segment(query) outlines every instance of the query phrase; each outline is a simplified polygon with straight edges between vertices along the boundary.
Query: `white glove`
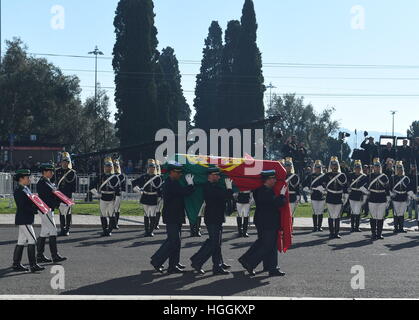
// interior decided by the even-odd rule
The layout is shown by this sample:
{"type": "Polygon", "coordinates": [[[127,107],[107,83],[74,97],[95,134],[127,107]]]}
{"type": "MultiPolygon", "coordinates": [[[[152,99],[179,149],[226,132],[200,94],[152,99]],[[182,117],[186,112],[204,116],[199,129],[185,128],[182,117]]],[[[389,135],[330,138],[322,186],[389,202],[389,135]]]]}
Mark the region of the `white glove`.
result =
{"type": "Polygon", "coordinates": [[[365,188],[364,186],[360,188],[360,191],[367,195],[371,194],[370,193],[367,188],[365,188]]]}
{"type": "Polygon", "coordinates": [[[185,179],[188,185],[192,185],[193,186],[194,184],[194,180],[193,182],[194,176],[191,174],[187,174],[185,177],[185,179]]]}
{"type": "Polygon", "coordinates": [[[303,190],[304,192],[309,193],[310,193],[310,189],[308,187],[304,187],[303,190]]]}
{"type": "Polygon", "coordinates": [[[100,197],[100,195],[97,190],[96,188],[92,189],[90,191],[94,197],[100,197]]]}
{"type": "Polygon", "coordinates": [[[280,192],[280,195],[285,196],[286,193],[288,188],[286,187],[288,186],[284,185],[280,192]]]}
{"type": "Polygon", "coordinates": [[[390,192],[390,197],[393,198],[397,195],[396,194],[395,192],[390,192]]]}
{"type": "Polygon", "coordinates": [[[226,188],[228,189],[232,189],[232,180],[228,178],[225,179],[226,188]]]}
{"type": "Polygon", "coordinates": [[[416,199],[416,195],[412,192],[414,191],[409,191],[408,194],[409,199],[411,200],[415,200],[416,199]]]}
{"type": "Polygon", "coordinates": [[[134,192],[137,193],[142,193],[142,189],[141,189],[137,186],[136,185],[133,189],[134,192]]]}
{"type": "Polygon", "coordinates": [[[315,190],[322,192],[320,193],[323,193],[327,190],[321,185],[315,188],[312,189],[315,190]]]}
{"type": "Polygon", "coordinates": [[[301,197],[299,194],[297,197],[297,203],[300,203],[301,199],[301,197]]]}

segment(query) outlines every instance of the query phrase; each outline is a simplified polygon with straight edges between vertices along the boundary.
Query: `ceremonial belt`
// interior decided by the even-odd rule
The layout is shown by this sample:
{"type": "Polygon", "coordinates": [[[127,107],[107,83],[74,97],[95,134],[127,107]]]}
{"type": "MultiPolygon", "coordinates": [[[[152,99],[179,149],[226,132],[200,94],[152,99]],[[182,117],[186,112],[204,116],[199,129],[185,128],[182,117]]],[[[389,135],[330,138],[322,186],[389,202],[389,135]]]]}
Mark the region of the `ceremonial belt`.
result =
{"type": "Polygon", "coordinates": [[[157,192],[145,192],[144,190],[143,194],[148,195],[157,195],[157,192]]]}
{"type": "Polygon", "coordinates": [[[350,186],[351,189],[356,190],[351,187],[354,185],[356,185],[359,181],[359,180],[365,176],[366,176],[365,174],[361,174],[358,178],[353,181],[350,186]]]}
{"type": "Polygon", "coordinates": [[[387,175],[384,174],[382,174],[378,176],[369,184],[368,190],[369,189],[377,182],[378,182],[383,186],[384,186],[384,182],[383,184],[381,180],[380,179],[380,178],[387,175]]]}
{"type": "Polygon", "coordinates": [[[358,191],[363,192],[358,188],[351,188],[351,191],[358,191]]]}
{"type": "Polygon", "coordinates": [[[399,193],[394,189],[397,189],[397,187],[401,186],[402,182],[403,184],[405,180],[409,178],[406,176],[405,176],[401,179],[400,179],[398,183],[393,187],[393,191],[397,193],[399,193]]]}
{"type": "Polygon", "coordinates": [[[250,191],[242,191],[240,193],[245,194],[249,194],[252,192],[250,191]]]}
{"type": "Polygon", "coordinates": [[[370,189],[370,192],[379,193],[384,193],[387,191],[383,190],[380,190],[370,189]]]}
{"type": "Polygon", "coordinates": [[[115,191],[101,191],[101,194],[115,194],[115,191]]]}
{"type": "MultiPolygon", "coordinates": [[[[57,188],[59,188],[61,184],[70,172],[74,172],[75,171],[71,169],[67,171],[62,177],[59,181],[57,185],[57,188]]],[[[75,179],[75,176],[72,181],[71,181],[72,183],[75,179]]]]}
{"type": "Polygon", "coordinates": [[[325,176],[325,174],[322,174],[317,177],[311,182],[311,186],[309,187],[313,188],[313,185],[319,180],[325,176]]]}
{"type": "Polygon", "coordinates": [[[400,194],[405,194],[408,192],[406,191],[401,191],[393,190],[395,193],[400,194]]]}
{"type": "Polygon", "coordinates": [[[338,191],[327,189],[327,193],[328,192],[335,194],[342,194],[343,193],[343,189],[342,191],[338,191]]]}
{"type": "Polygon", "coordinates": [[[343,173],[340,173],[338,174],[330,180],[326,186],[326,188],[329,192],[329,189],[328,189],[330,185],[336,181],[342,186],[344,184],[342,183],[338,180],[339,177],[343,175],[343,173]]]}
{"type": "Polygon", "coordinates": [[[99,188],[99,192],[103,193],[102,192],[101,190],[104,186],[105,187],[106,184],[111,181],[111,180],[114,176],[115,175],[111,175],[107,180],[105,180],[99,188]]]}
{"type": "Polygon", "coordinates": [[[296,192],[294,191],[290,191],[287,193],[292,194],[296,194],[296,192]]]}

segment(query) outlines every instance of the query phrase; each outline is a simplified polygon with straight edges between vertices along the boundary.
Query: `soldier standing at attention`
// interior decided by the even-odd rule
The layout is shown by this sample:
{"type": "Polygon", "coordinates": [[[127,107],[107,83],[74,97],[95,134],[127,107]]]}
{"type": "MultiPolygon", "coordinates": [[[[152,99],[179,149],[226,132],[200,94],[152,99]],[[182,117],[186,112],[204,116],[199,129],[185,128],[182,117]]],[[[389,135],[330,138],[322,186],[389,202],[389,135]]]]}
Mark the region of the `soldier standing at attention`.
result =
{"type": "Polygon", "coordinates": [[[35,252],[36,238],[33,227],[34,217],[38,212],[37,206],[32,202],[28,196],[31,192],[28,186],[30,182],[31,171],[23,168],[22,170],[17,170],[14,179],[18,184],[14,192],[14,197],[16,205],[16,210],[15,223],[18,227],[19,231],[18,241],[13,254],[13,270],[26,272],[30,270],[21,264],[21,261],[25,244],[28,244],[28,258],[31,272],[43,271],[45,268],[38,265],[37,264],[35,252]]]}

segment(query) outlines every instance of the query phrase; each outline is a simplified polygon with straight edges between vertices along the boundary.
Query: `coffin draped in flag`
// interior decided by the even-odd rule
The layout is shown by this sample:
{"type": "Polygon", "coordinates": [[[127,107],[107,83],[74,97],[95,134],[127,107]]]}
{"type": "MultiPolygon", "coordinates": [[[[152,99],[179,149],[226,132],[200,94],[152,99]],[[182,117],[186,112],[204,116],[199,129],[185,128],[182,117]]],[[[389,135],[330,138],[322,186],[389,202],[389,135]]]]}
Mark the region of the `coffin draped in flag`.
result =
{"type": "MultiPolygon", "coordinates": [[[[191,223],[195,223],[204,202],[203,195],[203,186],[207,181],[207,171],[209,167],[217,166],[221,171],[223,176],[232,179],[235,188],[241,191],[249,191],[254,190],[262,186],[263,182],[260,177],[261,170],[275,170],[277,178],[277,183],[274,188],[275,194],[279,195],[281,189],[286,183],[286,171],[279,161],[256,160],[247,155],[244,159],[233,158],[187,155],[177,154],[171,159],[184,165],[184,174],[194,174],[194,179],[196,190],[193,194],[185,199],[186,214],[191,223]]],[[[278,250],[285,253],[291,245],[292,233],[292,217],[288,201],[286,205],[279,209],[279,214],[278,216],[281,220],[281,228],[278,239],[278,250]]],[[[182,179],[181,184],[186,185],[186,181],[182,179]]],[[[221,178],[220,183],[224,185],[224,180],[221,178]]],[[[165,172],[165,166],[163,166],[163,172],[165,172]]],[[[288,192],[286,196],[288,199],[288,192]]]]}

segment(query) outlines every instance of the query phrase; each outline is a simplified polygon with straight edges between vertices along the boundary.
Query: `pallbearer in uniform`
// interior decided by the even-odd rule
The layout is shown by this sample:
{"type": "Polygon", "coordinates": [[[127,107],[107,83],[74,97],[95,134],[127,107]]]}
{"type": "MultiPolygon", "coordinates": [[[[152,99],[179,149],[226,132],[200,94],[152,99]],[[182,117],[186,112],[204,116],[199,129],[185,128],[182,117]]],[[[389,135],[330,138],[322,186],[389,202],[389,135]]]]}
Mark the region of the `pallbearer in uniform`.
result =
{"type": "Polygon", "coordinates": [[[220,275],[229,274],[229,272],[223,263],[221,247],[222,241],[222,225],[225,221],[226,200],[233,198],[232,181],[226,177],[225,182],[225,188],[219,184],[220,176],[220,170],[216,167],[208,168],[208,181],[203,188],[203,192],[205,204],[204,215],[204,219],[208,232],[209,237],[207,241],[204,242],[200,249],[195,255],[191,257],[192,266],[199,274],[203,274],[206,272],[201,268],[211,256],[212,258],[214,275],[220,275]]]}
{"type": "MultiPolygon", "coordinates": [[[[77,178],[76,171],[72,167],[72,163],[70,155],[68,152],[63,152],[61,159],[61,168],[57,169],[55,175],[52,180],[52,182],[56,183],[58,190],[71,199],[73,194],[76,190],[77,178]]],[[[69,236],[69,233],[72,220],[72,207],[64,203],[60,203],[59,209],[60,217],[61,236],[69,236]]]]}
{"type": "Polygon", "coordinates": [[[403,163],[402,161],[397,161],[395,168],[395,175],[392,176],[390,180],[390,193],[392,200],[393,204],[394,224],[394,233],[405,233],[404,226],[404,216],[407,210],[408,204],[410,200],[415,196],[412,189],[413,186],[411,182],[409,177],[405,175],[403,163]]]}
{"type": "Polygon", "coordinates": [[[329,214],[328,224],[329,224],[330,239],[335,238],[339,239],[341,238],[339,234],[340,226],[340,222],[342,210],[343,205],[347,202],[348,198],[347,189],[347,178],[345,174],[341,172],[339,162],[337,157],[332,157],[329,163],[329,169],[323,178],[323,183],[321,184],[326,186],[325,190],[322,185],[316,189],[322,192],[325,191],[327,192],[326,199],[326,203],[329,214]]]}
{"type": "Polygon", "coordinates": [[[286,182],[288,186],[289,192],[289,197],[290,205],[292,216],[294,222],[294,215],[301,197],[300,194],[300,178],[295,172],[292,158],[288,157],[283,161],[283,164],[285,168],[287,173],[286,182]]]}
{"type": "Polygon", "coordinates": [[[320,160],[316,160],[313,171],[313,173],[309,174],[305,180],[303,184],[305,192],[311,194],[311,199],[313,214],[313,232],[322,231],[322,226],[323,216],[325,205],[325,194],[321,191],[317,190],[318,186],[322,186],[323,180],[324,175],[322,162],[320,160]]]}
{"type": "Polygon", "coordinates": [[[120,162],[117,158],[113,160],[114,170],[114,174],[118,177],[119,181],[120,188],[116,195],[115,200],[115,209],[114,207],[115,213],[115,228],[119,230],[119,224],[118,226],[119,221],[121,204],[122,196],[123,193],[126,192],[126,178],[121,169],[120,162]]]}
{"type": "Polygon", "coordinates": [[[144,212],[144,217],[145,237],[154,237],[154,231],[156,224],[156,218],[157,210],[159,203],[159,199],[161,196],[163,180],[162,180],[161,176],[156,174],[156,164],[154,160],[150,159],[147,166],[147,173],[142,175],[137,179],[132,182],[134,192],[140,193],[140,202],[143,206],[144,212]]]}
{"type": "Polygon", "coordinates": [[[186,223],[185,214],[185,205],[184,198],[192,194],[195,190],[194,186],[193,175],[187,174],[185,178],[187,184],[186,188],[182,186],[179,181],[181,179],[183,172],[183,166],[176,162],[168,162],[168,176],[163,185],[163,200],[164,202],[162,215],[163,217],[163,221],[166,225],[167,235],[167,239],[158,250],[151,258],[151,264],[157,272],[163,273],[163,265],[168,258],[169,260],[168,274],[183,273],[184,266],[180,264],[181,232],[182,224],[186,223]]]}
{"type": "Polygon", "coordinates": [[[368,192],[366,188],[368,181],[368,177],[362,171],[362,164],[360,160],[355,160],[354,167],[354,171],[348,175],[348,183],[349,201],[351,209],[351,232],[361,232],[360,227],[360,216],[362,208],[364,202],[364,198],[368,192]]]}
{"type": "Polygon", "coordinates": [[[239,258],[240,263],[250,276],[256,275],[254,270],[263,260],[266,271],[268,271],[270,276],[283,276],[286,274],[278,268],[278,251],[277,246],[278,232],[281,228],[280,222],[281,220],[279,208],[287,204],[286,195],[287,188],[286,184],[282,189],[279,196],[276,196],[273,189],[276,183],[276,174],[275,170],[270,170],[261,172],[261,177],[264,182],[263,186],[255,190],[253,195],[256,206],[255,217],[254,221],[257,229],[258,236],[257,240],[246,253],[239,258]]]}
{"type": "Polygon", "coordinates": [[[107,157],[104,161],[104,173],[93,181],[92,186],[91,192],[95,197],[100,198],[99,202],[101,215],[101,223],[103,231],[102,236],[111,236],[116,224],[115,211],[115,205],[116,195],[119,193],[120,189],[119,179],[117,175],[114,174],[114,170],[112,158],[107,157]]]}
{"type": "Polygon", "coordinates": [[[389,192],[390,182],[386,174],[382,173],[382,169],[379,157],[373,160],[373,168],[372,172],[369,177],[368,185],[369,199],[369,210],[371,214],[370,222],[371,226],[372,240],[383,239],[385,238],[382,235],[384,220],[386,209],[389,205],[391,200],[389,192]]]}
{"type": "Polygon", "coordinates": [[[52,192],[56,190],[56,186],[50,180],[54,175],[55,166],[51,164],[43,164],[40,168],[42,176],[37,184],[37,192],[39,196],[51,210],[45,214],[41,214],[41,231],[37,243],[37,261],[46,263],[53,262],[55,263],[65,261],[68,258],[62,257],[58,254],[57,243],[57,231],[54,216],[54,211],[60,206],[61,200],[52,192]],[[51,255],[51,259],[47,258],[44,254],[45,243],[48,236],[49,238],[49,244],[51,255]]]}
{"type": "Polygon", "coordinates": [[[30,270],[21,264],[24,247],[27,243],[28,247],[27,250],[29,263],[31,272],[43,271],[45,268],[38,265],[37,264],[35,252],[36,238],[33,227],[34,217],[38,212],[38,208],[28,197],[27,193],[31,193],[28,187],[30,183],[30,178],[31,173],[30,170],[22,169],[24,170],[17,170],[14,179],[18,184],[14,192],[14,197],[16,205],[16,210],[15,223],[18,227],[19,231],[18,241],[13,254],[13,265],[12,267],[14,271],[21,271],[25,272],[30,270]]]}
{"type": "Polygon", "coordinates": [[[253,199],[252,197],[252,193],[249,191],[245,191],[235,194],[236,198],[237,216],[237,224],[239,237],[249,237],[249,236],[247,232],[249,224],[249,216],[251,205],[253,199]]]}

